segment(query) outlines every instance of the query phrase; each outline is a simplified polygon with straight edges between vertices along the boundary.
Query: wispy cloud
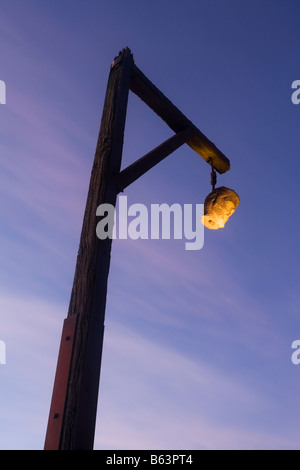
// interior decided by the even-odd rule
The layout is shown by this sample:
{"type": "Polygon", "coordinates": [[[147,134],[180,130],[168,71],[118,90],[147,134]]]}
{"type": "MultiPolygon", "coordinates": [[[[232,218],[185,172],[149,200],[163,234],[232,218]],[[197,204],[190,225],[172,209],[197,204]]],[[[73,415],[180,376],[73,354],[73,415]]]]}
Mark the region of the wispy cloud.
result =
{"type": "Polygon", "coordinates": [[[155,340],[151,341],[125,327],[111,322],[106,337],[100,394],[96,448],[117,449],[223,449],[297,448],[296,438],[292,438],[292,432],[283,439],[275,428],[273,434],[264,423],[264,415],[268,416],[271,412],[278,414],[281,407],[270,401],[268,395],[263,393],[256,383],[249,384],[233,373],[229,375],[220,367],[212,366],[211,361],[193,360],[183,352],[159,345],[155,340]],[[251,423],[250,415],[257,417],[251,423]]]}
{"type": "MultiPolygon", "coordinates": [[[[176,324],[184,329],[189,329],[197,323],[200,331],[205,330],[211,338],[229,340],[242,344],[247,348],[255,350],[257,354],[272,354],[272,349],[266,346],[280,340],[280,336],[275,328],[269,328],[271,320],[270,316],[272,312],[267,312],[260,301],[252,297],[243,284],[234,279],[229,272],[225,275],[227,268],[221,261],[218,251],[210,253],[209,263],[204,248],[193,256],[183,250],[178,240],[176,244],[151,241],[118,240],[113,242],[113,249],[111,274],[115,280],[114,288],[126,303],[134,305],[131,313],[160,324],[165,323],[168,316],[170,324],[176,324]],[[145,296],[146,291],[150,296],[145,296]]],[[[112,291],[111,300],[113,307],[118,302],[112,291]]]]}
{"type": "Polygon", "coordinates": [[[1,404],[0,411],[1,418],[0,437],[0,443],[1,449],[42,449],[47,423],[55,371],[62,321],[66,315],[63,304],[56,302],[45,301],[29,295],[23,296],[0,292],[0,337],[6,344],[7,361],[5,365],[0,366],[0,376],[1,380],[0,399],[1,404]]]}

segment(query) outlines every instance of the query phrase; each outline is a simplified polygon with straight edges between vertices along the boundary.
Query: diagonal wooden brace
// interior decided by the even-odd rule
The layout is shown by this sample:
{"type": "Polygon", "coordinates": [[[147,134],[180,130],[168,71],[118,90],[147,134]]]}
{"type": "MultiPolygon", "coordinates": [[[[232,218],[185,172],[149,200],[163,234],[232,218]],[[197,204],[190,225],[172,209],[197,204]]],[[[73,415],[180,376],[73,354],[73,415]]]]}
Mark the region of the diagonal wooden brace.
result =
{"type": "Polygon", "coordinates": [[[195,132],[195,128],[191,126],[176,134],[148,153],[120,172],[117,184],[118,192],[122,191],[141,176],[185,143],[190,139],[191,139],[195,132]]]}

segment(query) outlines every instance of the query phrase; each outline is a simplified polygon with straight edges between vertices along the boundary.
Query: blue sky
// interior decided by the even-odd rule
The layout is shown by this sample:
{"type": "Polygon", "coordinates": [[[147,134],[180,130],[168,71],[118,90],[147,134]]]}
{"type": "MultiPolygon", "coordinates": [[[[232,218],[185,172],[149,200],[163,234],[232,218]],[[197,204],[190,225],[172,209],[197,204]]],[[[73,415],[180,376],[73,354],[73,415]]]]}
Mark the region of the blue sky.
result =
{"type": "MultiPolygon", "coordinates": [[[[123,47],[130,46],[139,69],[231,160],[231,171],[218,177],[218,184],[235,189],[241,198],[240,206],[222,231],[205,231],[204,248],[198,251],[185,251],[183,240],[114,240],[107,302],[106,325],[95,444],[95,449],[298,449],[300,437],[298,396],[300,369],[291,362],[293,340],[300,339],[298,246],[299,230],[299,129],[300,107],[291,103],[292,82],[299,79],[300,4],[292,0],[237,1],[155,0],[151,2],[111,0],[14,1],[2,0],[0,20],[0,80],[6,81],[6,105],[0,105],[0,340],[6,343],[7,364],[0,366],[0,449],[43,449],[62,324],[67,314],[85,202],[101,116],[110,63],[123,47]]],[[[210,167],[188,147],[184,146],[125,191],[129,203],[202,203],[210,190],[210,167]]],[[[123,168],[172,135],[171,130],[136,97],[130,93],[124,143],[123,168]]]]}

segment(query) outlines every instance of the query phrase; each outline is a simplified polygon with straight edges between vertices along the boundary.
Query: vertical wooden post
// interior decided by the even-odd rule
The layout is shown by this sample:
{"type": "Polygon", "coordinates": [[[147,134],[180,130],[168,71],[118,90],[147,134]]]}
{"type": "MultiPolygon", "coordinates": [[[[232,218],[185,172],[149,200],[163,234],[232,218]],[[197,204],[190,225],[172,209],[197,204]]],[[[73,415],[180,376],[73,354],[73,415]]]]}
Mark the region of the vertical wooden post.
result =
{"type": "Polygon", "coordinates": [[[63,333],[55,381],[44,449],[65,450],[93,449],[103,340],[107,284],[110,263],[111,239],[99,240],[96,235],[96,210],[99,204],[107,203],[115,205],[117,194],[117,178],[120,171],[126,114],[133,58],[129,49],[124,49],[113,63],[110,71],[100,129],[91,176],[72,290],[67,320],[76,315],[76,322],[66,322],[63,333]],[[64,341],[72,339],[72,350],[64,345],[64,341]]]}

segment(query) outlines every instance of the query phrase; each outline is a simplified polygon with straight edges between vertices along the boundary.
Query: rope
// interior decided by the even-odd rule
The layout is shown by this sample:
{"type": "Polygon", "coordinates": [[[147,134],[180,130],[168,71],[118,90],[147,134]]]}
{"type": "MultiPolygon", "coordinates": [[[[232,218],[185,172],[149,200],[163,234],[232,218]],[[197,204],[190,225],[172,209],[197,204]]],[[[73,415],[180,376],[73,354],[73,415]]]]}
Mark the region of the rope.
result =
{"type": "Polygon", "coordinates": [[[209,158],[208,162],[211,166],[212,170],[211,171],[211,179],[212,191],[216,190],[215,189],[215,187],[217,180],[217,175],[214,167],[213,162],[211,158],[209,158]]]}

